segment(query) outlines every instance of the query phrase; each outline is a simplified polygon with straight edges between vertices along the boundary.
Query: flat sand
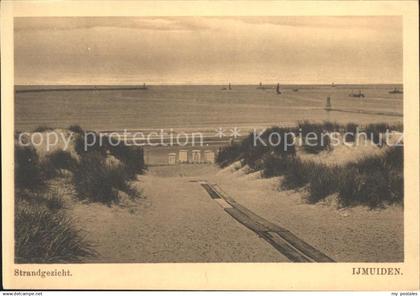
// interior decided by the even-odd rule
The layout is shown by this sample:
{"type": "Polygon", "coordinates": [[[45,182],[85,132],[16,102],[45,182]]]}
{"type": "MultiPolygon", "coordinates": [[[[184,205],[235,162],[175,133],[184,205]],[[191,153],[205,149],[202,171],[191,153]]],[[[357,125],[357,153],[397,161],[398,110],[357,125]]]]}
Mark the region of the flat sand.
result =
{"type": "Polygon", "coordinates": [[[79,227],[87,231],[87,237],[95,246],[98,256],[87,261],[90,262],[102,262],[106,263],[129,262],[134,263],[151,262],[279,262],[288,261],[286,257],[279,253],[268,244],[230,216],[213,200],[209,196],[199,183],[193,181],[198,178],[187,175],[198,175],[201,170],[205,176],[214,174],[215,168],[211,166],[206,166],[184,165],[186,166],[151,168],[146,175],[140,177],[138,184],[146,198],[121,206],[116,205],[109,207],[97,203],[85,204],[79,202],[75,203],[69,211],[72,216],[77,219],[79,227]]]}
{"type": "Polygon", "coordinates": [[[402,262],[404,258],[403,208],[399,206],[392,206],[384,209],[370,210],[366,207],[361,206],[350,208],[338,209],[334,201],[334,195],[329,198],[330,203],[307,204],[304,200],[305,192],[287,191],[279,191],[280,178],[262,179],[252,175],[245,175],[240,177],[226,169],[223,174],[218,174],[210,179],[220,185],[222,189],[237,201],[257,214],[274,223],[286,228],[299,237],[339,262],[402,262]]]}
{"type": "Polygon", "coordinates": [[[109,263],[128,262],[284,262],[289,260],[266,242],[226,213],[206,192],[197,181],[206,180],[216,183],[235,200],[262,217],[291,231],[296,235],[339,262],[396,262],[403,261],[403,209],[399,207],[390,207],[379,210],[370,210],[365,207],[358,207],[339,210],[332,204],[322,204],[310,205],[303,201],[304,192],[278,191],[279,178],[261,179],[258,173],[247,174],[246,167],[239,172],[227,169],[221,170],[213,165],[178,165],[151,167],[145,175],[139,177],[136,184],[142,191],[145,198],[124,202],[120,205],[107,206],[96,203],[87,204],[73,201],[68,210],[70,215],[76,219],[78,226],[87,232],[87,238],[93,243],[98,254],[95,258],[88,259],[88,262],[105,262],[109,263]]]}

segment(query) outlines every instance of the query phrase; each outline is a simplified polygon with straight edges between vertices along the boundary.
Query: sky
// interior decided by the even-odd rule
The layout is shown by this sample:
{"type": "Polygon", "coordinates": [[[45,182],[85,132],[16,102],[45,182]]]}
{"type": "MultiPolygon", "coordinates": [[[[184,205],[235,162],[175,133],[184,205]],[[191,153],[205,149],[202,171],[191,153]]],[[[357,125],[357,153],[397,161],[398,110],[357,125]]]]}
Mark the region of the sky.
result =
{"type": "Polygon", "coordinates": [[[225,84],[229,82],[236,84],[279,83],[286,84],[373,83],[402,83],[402,18],[395,16],[352,17],[314,17],[304,16],[296,17],[275,16],[271,17],[25,17],[15,18],[15,58],[15,84],[32,85],[72,84],[77,85],[100,84],[225,84]]]}

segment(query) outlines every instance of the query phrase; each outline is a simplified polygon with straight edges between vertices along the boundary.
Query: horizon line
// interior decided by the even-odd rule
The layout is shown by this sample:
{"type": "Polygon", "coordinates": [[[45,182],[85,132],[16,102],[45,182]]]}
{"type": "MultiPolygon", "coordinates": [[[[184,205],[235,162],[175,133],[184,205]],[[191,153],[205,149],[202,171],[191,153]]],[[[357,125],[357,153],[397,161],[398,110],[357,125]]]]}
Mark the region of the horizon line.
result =
{"type": "MultiPolygon", "coordinates": [[[[113,84],[60,84],[14,84],[14,86],[142,86],[146,84],[146,86],[199,86],[223,86],[231,84],[233,86],[245,86],[254,85],[258,87],[259,83],[234,83],[230,82],[222,83],[151,83],[153,82],[146,83],[142,83],[134,84],[130,83],[130,84],[125,83],[117,84],[113,83],[113,84]]],[[[399,84],[401,85],[405,83],[401,82],[382,82],[346,83],[337,83],[333,82],[327,83],[285,83],[276,82],[272,83],[262,83],[263,86],[272,85],[274,86],[279,83],[281,85],[330,85],[334,84],[335,86],[346,85],[379,85],[399,84]]]]}

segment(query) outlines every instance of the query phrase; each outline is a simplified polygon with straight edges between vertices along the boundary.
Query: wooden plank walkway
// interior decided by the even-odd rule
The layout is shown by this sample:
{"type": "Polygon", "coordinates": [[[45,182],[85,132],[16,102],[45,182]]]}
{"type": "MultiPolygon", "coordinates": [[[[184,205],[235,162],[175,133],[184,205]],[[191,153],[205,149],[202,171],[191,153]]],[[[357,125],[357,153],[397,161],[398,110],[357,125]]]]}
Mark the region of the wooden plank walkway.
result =
{"type": "Polygon", "coordinates": [[[238,203],[231,197],[224,192],[217,184],[210,184],[205,181],[201,181],[200,184],[207,192],[211,198],[216,200],[221,199],[225,201],[229,206],[224,205],[222,207],[229,215],[272,245],[277,250],[293,262],[334,262],[334,260],[304,241],[285,228],[272,223],[254,213],[238,203]]]}

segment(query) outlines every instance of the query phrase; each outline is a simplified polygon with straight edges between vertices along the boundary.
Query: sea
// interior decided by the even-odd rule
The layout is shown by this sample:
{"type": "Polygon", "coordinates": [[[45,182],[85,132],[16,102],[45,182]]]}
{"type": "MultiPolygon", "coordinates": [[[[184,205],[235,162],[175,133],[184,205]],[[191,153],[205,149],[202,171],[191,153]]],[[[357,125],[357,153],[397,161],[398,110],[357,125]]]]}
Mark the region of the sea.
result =
{"type": "Polygon", "coordinates": [[[402,85],[381,84],[380,85],[280,85],[280,94],[276,93],[275,85],[265,85],[262,90],[256,85],[232,85],[232,89],[222,85],[150,85],[145,89],[135,86],[93,86],[89,85],[67,86],[63,85],[59,86],[42,85],[32,86],[15,86],[14,108],[15,130],[22,131],[29,131],[41,126],[56,128],[63,128],[76,124],[85,129],[100,131],[158,129],[178,129],[198,130],[240,127],[244,128],[259,127],[267,127],[275,125],[293,125],[302,120],[319,122],[328,120],[343,123],[353,122],[362,124],[377,122],[401,123],[403,118],[403,93],[389,93],[395,88],[402,90],[402,85]],[[331,111],[325,109],[327,97],[331,98],[331,111]],[[350,94],[359,92],[364,93],[364,97],[354,97],[350,94]]]}

